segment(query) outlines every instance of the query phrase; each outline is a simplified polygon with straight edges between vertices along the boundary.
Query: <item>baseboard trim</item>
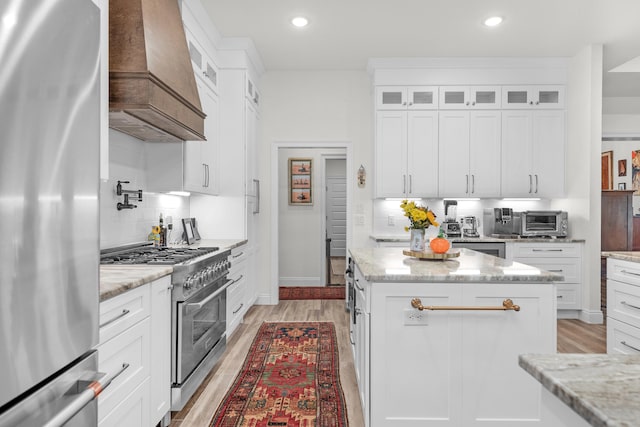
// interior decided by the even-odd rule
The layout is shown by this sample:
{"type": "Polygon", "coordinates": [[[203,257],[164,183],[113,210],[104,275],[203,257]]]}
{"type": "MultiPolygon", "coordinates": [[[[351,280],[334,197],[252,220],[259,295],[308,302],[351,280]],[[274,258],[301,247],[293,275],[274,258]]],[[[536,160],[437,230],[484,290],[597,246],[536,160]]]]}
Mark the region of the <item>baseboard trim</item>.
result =
{"type": "Polygon", "coordinates": [[[596,324],[604,324],[604,318],[602,310],[582,310],[580,313],[580,320],[581,320],[587,323],[596,324]]]}

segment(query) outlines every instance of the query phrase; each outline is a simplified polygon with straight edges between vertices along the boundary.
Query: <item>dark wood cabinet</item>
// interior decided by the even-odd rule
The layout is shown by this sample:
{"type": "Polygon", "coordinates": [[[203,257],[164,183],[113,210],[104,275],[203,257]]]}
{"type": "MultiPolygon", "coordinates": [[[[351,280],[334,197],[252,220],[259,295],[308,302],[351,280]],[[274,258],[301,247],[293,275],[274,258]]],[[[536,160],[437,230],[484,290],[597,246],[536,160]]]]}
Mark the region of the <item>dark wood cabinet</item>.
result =
{"type": "Polygon", "coordinates": [[[634,232],[632,198],[633,190],[611,191],[603,191],[601,203],[601,251],[632,251],[634,246],[633,241],[634,232]]]}

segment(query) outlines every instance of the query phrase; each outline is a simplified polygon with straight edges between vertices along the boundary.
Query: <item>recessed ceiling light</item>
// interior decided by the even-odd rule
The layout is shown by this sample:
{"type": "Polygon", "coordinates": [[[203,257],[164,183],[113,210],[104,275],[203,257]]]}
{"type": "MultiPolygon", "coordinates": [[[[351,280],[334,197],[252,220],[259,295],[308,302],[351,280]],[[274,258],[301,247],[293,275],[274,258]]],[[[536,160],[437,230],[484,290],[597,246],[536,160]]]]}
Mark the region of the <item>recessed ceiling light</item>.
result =
{"type": "Polygon", "coordinates": [[[484,24],[484,25],[490,27],[494,27],[502,23],[503,22],[503,18],[499,16],[495,16],[485,19],[484,24]]]}
{"type": "Polygon", "coordinates": [[[300,16],[292,19],[292,21],[291,21],[293,25],[300,28],[305,26],[308,25],[308,19],[304,17],[300,16]]]}

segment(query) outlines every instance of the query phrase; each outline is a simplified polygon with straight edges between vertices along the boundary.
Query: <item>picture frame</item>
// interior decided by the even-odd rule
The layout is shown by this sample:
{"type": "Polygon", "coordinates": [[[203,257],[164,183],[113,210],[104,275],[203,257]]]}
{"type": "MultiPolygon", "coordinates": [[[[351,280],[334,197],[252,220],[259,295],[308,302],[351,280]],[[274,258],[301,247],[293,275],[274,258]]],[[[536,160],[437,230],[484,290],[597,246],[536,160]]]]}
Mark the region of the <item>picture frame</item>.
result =
{"type": "Polygon", "coordinates": [[[195,238],[192,226],[191,219],[189,218],[182,218],[182,222],[184,231],[183,236],[184,241],[186,241],[188,245],[195,243],[195,238]]]}
{"type": "Polygon", "coordinates": [[[190,218],[191,223],[194,237],[195,241],[197,241],[201,240],[201,237],[198,231],[195,217],[191,217],[193,218],[190,218]]]}
{"type": "Polygon", "coordinates": [[[618,160],[618,176],[620,177],[627,176],[627,160],[625,159],[620,159],[622,160],[618,160]]]}
{"type": "Polygon", "coordinates": [[[626,183],[619,183],[618,186],[618,190],[626,190],[626,183]]]}
{"type": "Polygon", "coordinates": [[[602,152],[601,167],[601,190],[613,190],[613,151],[602,152]]]}
{"type": "Polygon", "coordinates": [[[313,177],[312,171],[313,169],[313,158],[288,158],[288,173],[289,177],[288,181],[289,191],[289,205],[313,205],[312,181],[313,177]]]}

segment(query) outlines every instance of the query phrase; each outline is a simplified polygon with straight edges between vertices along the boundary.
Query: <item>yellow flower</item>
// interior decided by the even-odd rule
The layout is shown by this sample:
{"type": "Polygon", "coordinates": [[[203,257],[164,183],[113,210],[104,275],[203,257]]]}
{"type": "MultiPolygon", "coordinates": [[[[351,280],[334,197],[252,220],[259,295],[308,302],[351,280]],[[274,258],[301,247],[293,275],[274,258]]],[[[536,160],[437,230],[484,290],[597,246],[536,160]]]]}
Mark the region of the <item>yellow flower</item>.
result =
{"type": "Polygon", "coordinates": [[[414,201],[402,200],[400,207],[404,210],[404,215],[410,220],[410,227],[405,227],[405,231],[412,229],[422,229],[427,228],[432,225],[437,226],[439,225],[435,219],[436,217],[434,213],[427,207],[419,206],[414,201]]]}

